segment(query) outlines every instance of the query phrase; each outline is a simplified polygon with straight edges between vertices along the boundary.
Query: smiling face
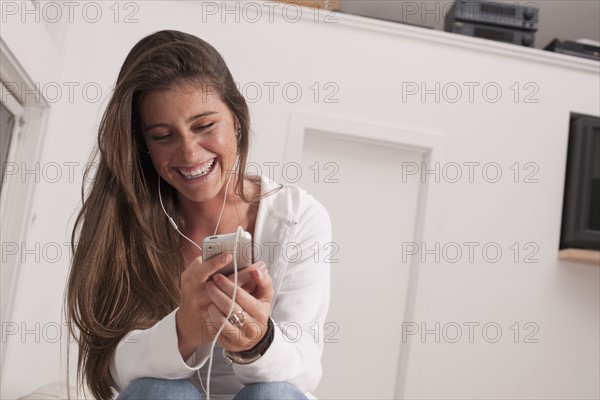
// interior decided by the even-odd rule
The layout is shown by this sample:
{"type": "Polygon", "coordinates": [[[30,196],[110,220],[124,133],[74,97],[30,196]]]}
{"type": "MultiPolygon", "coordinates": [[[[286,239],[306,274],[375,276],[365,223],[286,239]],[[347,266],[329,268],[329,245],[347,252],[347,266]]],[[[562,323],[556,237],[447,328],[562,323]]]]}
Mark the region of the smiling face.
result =
{"type": "Polygon", "coordinates": [[[152,91],[146,94],[140,104],[139,111],[144,139],[155,169],[163,179],[177,190],[180,200],[202,203],[215,198],[224,186],[233,168],[237,152],[236,129],[235,119],[229,109],[213,91],[205,91],[206,86],[201,83],[181,82],[166,90],[152,91]]]}

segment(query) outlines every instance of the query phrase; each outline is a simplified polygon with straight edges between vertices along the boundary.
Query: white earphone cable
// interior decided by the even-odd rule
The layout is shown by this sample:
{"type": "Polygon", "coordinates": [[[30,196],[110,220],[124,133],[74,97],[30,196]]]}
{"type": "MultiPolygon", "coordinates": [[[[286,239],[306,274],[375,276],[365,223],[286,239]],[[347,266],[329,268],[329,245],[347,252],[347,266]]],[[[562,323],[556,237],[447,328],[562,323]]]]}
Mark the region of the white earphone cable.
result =
{"type": "Polygon", "coordinates": [[[159,174],[158,177],[158,191],[160,204],[162,209],[164,213],[167,217],[169,222],[172,226],[180,235],[191,243],[200,250],[201,254],[202,253],[202,249],[196,243],[181,232],[172,217],[170,217],[165,208],[162,199],[160,186],[161,178],[159,174]]]}
{"type": "MultiPolygon", "coordinates": [[[[239,244],[239,240],[240,236],[244,229],[239,225],[236,231],[236,235],[233,250],[234,282],[234,286],[230,308],[225,320],[221,325],[214,338],[211,344],[211,348],[209,358],[209,362],[207,374],[207,386],[205,389],[198,369],[197,372],[200,383],[206,395],[206,399],[210,400],[210,380],[212,369],[214,350],[218,338],[232,314],[234,309],[237,291],[238,274],[237,257],[237,248],[239,244]]],[[[170,224],[180,235],[191,243],[202,252],[201,247],[181,232],[172,217],[167,212],[164,206],[161,193],[161,178],[158,174],[158,190],[160,205],[170,224]]],[[[239,158],[237,156],[234,169],[227,181],[225,190],[224,199],[213,236],[216,235],[224,210],[227,198],[229,184],[232,176],[237,169],[239,158]]]]}
{"type": "Polygon", "coordinates": [[[209,362],[207,374],[207,386],[205,392],[207,400],[210,400],[210,380],[212,369],[213,360],[214,354],[214,349],[218,338],[225,326],[227,322],[231,317],[233,313],[236,298],[237,290],[238,277],[237,254],[237,248],[239,241],[240,234],[244,231],[240,225],[236,231],[236,235],[235,244],[233,250],[234,279],[234,287],[232,297],[232,301],[228,313],[216,334],[212,342],[211,347],[209,358],[209,362]]]}

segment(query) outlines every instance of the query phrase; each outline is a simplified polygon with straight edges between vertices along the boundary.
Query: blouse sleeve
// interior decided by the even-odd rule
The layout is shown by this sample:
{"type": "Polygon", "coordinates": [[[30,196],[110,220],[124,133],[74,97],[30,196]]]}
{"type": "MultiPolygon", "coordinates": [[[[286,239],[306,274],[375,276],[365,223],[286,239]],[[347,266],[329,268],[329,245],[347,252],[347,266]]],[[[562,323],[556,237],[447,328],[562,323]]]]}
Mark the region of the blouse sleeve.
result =
{"type": "Polygon", "coordinates": [[[199,348],[189,359],[184,361],[179,351],[175,317],[177,308],[149,329],[132,331],[119,342],[110,366],[110,372],[116,389],[120,392],[135,379],[146,377],[170,379],[182,379],[191,377],[197,369],[203,365],[208,357],[210,346],[206,345],[199,348]]]}

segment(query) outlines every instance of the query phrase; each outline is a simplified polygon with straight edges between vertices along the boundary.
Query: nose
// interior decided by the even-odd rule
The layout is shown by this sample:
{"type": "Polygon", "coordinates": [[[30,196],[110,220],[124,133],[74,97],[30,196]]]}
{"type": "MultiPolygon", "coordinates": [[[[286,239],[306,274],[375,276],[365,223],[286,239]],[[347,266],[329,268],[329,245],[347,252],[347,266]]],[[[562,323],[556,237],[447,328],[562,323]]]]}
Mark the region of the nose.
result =
{"type": "Polygon", "coordinates": [[[195,141],[193,136],[185,135],[181,140],[180,149],[180,153],[183,160],[190,163],[196,161],[195,156],[199,151],[200,145],[195,141]]]}

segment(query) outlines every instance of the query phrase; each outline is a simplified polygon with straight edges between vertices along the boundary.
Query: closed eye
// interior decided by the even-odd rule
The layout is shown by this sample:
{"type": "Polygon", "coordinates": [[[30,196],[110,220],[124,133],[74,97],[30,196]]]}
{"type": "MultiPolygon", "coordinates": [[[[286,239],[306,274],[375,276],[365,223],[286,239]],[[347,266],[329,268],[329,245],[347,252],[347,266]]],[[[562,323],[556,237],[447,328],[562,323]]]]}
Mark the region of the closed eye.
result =
{"type": "Polygon", "coordinates": [[[193,128],[194,131],[203,131],[213,126],[215,124],[214,122],[206,125],[193,128]]]}
{"type": "Polygon", "coordinates": [[[161,135],[157,135],[152,137],[152,140],[160,142],[160,141],[164,141],[173,135],[170,133],[166,133],[168,134],[161,135]]]}
{"type": "Polygon", "coordinates": [[[172,136],[171,133],[166,133],[163,135],[158,135],[152,136],[152,140],[156,141],[157,142],[161,142],[171,137],[172,136]]]}

